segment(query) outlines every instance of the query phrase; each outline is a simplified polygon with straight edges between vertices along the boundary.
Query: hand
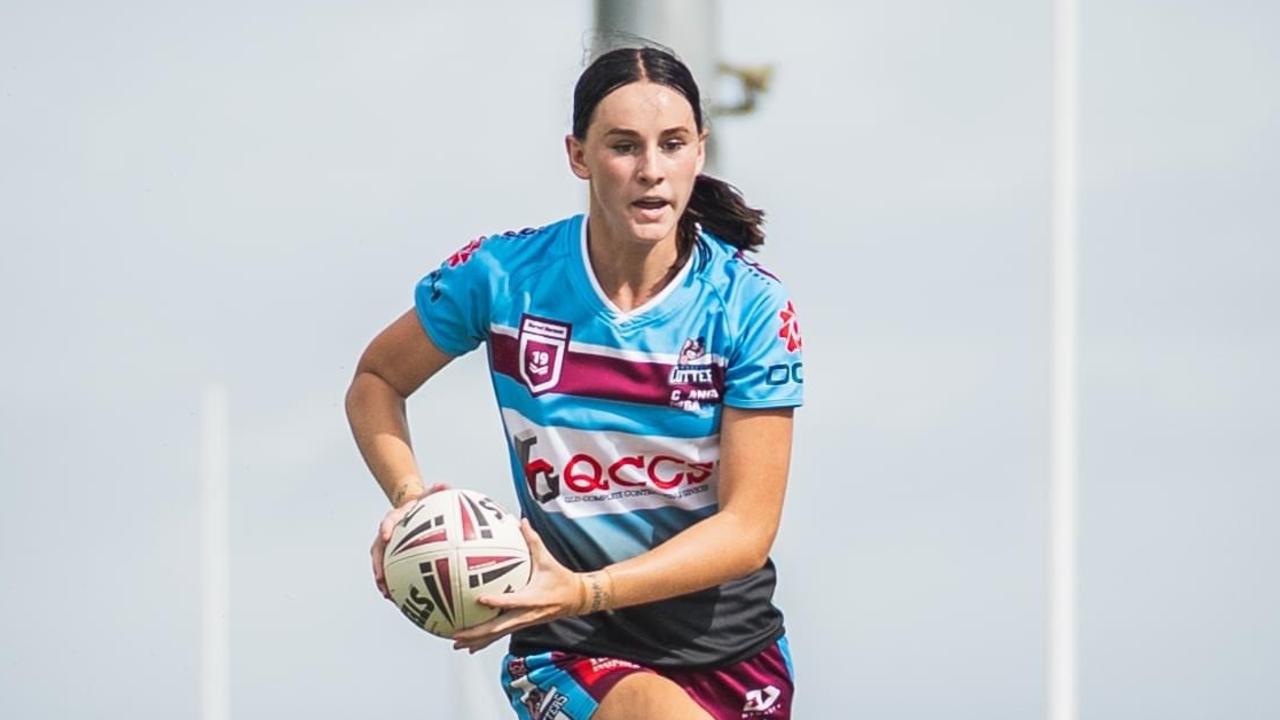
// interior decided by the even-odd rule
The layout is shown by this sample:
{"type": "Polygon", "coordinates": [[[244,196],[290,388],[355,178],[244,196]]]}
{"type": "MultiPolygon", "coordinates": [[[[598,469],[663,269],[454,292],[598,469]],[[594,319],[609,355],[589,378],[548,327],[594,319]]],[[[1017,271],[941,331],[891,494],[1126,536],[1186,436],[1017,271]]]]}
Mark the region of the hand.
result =
{"type": "Polygon", "coordinates": [[[374,577],[376,586],[385,599],[394,602],[385,581],[384,566],[385,547],[390,538],[395,525],[400,522],[411,507],[423,497],[448,488],[447,484],[440,483],[430,486],[421,496],[415,497],[388,511],[382,520],[371,548],[371,555],[374,577]]]}
{"type": "Polygon", "coordinates": [[[476,602],[503,610],[498,616],[484,623],[455,633],[453,649],[465,649],[473,654],[518,629],[578,614],[583,606],[583,581],[580,575],[566,568],[551,555],[526,519],[521,519],[521,531],[529,548],[533,571],[528,585],[514,593],[479,597],[476,602]]]}

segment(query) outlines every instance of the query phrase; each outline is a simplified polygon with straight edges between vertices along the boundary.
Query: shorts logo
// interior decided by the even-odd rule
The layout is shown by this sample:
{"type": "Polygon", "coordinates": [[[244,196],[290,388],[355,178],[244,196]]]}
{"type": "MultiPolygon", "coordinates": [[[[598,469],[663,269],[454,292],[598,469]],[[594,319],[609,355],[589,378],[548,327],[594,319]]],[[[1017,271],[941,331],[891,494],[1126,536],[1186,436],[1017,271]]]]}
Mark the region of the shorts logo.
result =
{"type": "Polygon", "coordinates": [[[536,689],[525,696],[524,700],[526,707],[535,720],[570,720],[562,711],[570,698],[553,688],[546,691],[545,695],[536,689]]]}
{"type": "Polygon", "coordinates": [[[782,325],[777,336],[785,340],[786,348],[789,353],[794,353],[802,349],[803,344],[795,309],[792,302],[788,300],[786,307],[778,312],[782,325]]]}
{"type": "Polygon", "coordinates": [[[523,315],[518,335],[520,364],[519,373],[532,394],[536,395],[554,388],[559,382],[564,359],[571,332],[571,325],[547,319],[523,315]]]}
{"type": "Polygon", "coordinates": [[[781,691],[777,688],[771,685],[761,689],[750,690],[746,694],[746,703],[743,708],[742,713],[767,713],[775,704],[781,695],[781,691]]]}

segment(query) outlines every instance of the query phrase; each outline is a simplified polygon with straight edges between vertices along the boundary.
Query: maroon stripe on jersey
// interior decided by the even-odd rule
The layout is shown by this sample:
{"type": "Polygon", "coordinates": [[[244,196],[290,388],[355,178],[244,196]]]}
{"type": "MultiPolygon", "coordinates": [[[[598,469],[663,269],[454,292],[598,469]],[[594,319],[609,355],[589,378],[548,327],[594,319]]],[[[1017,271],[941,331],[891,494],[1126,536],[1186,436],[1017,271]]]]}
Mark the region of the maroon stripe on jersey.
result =
{"type": "MultiPolygon", "coordinates": [[[[724,367],[716,365],[679,366],[667,363],[639,361],[572,351],[566,348],[561,362],[559,382],[545,391],[595,398],[665,406],[673,405],[673,391],[680,390],[682,399],[694,399],[705,405],[718,405],[724,393],[724,367]],[[709,370],[710,382],[702,382],[698,374],[709,370]]],[[[505,375],[524,385],[520,370],[520,351],[518,338],[492,332],[489,338],[494,371],[505,375]]]]}

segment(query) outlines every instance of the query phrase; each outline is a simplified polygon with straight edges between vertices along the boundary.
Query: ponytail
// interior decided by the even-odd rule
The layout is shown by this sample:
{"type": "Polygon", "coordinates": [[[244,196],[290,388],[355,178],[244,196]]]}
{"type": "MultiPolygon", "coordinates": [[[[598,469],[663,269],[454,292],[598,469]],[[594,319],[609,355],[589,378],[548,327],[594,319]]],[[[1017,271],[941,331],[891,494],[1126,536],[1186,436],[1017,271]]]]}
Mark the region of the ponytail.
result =
{"type": "Polygon", "coordinates": [[[723,180],[700,174],[696,179],[693,191],[686,209],[679,222],[678,241],[678,255],[674,268],[683,267],[697,241],[697,226],[739,249],[754,251],[764,243],[763,219],[765,214],[763,210],[748,207],[738,189],[723,180]]]}

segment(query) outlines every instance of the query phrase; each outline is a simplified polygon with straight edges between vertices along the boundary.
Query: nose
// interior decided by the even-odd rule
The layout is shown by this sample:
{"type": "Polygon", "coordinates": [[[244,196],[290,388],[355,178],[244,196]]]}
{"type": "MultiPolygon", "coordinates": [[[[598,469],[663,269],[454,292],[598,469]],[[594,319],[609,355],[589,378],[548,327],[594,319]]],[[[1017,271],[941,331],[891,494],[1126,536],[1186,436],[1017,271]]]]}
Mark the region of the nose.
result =
{"type": "Polygon", "coordinates": [[[655,145],[646,149],[644,153],[642,154],[637,172],[639,181],[645,184],[656,184],[662,180],[663,173],[660,164],[659,150],[655,145]]]}

